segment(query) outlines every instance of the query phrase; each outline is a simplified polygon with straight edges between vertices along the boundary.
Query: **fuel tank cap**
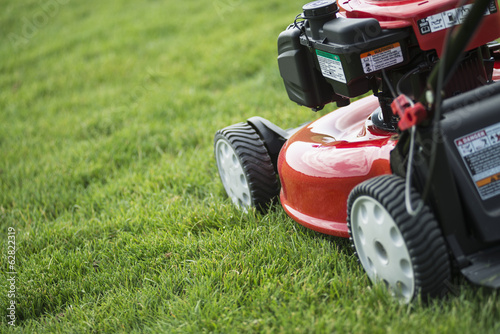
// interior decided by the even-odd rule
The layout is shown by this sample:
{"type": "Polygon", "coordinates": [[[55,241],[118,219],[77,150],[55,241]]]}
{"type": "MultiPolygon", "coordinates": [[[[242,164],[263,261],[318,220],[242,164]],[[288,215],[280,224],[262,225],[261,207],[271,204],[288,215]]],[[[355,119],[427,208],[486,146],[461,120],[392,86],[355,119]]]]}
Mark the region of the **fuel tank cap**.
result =
{"type": "Polygon", "coordinates": [[[307,4],[302,7],[303,11],[303,18],[308,19],[320,18],[326,16],[330,16],[338,12],[337,0],[317,0],[307,4]]]}

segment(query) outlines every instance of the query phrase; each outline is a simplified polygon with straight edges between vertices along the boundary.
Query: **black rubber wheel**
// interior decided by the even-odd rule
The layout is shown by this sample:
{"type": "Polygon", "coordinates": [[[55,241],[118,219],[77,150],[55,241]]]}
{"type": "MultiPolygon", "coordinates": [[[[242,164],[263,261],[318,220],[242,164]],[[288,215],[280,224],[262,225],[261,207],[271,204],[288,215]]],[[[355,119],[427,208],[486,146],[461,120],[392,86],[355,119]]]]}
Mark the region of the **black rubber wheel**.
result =
{"type": "Polygon", "coordinates": [[[228,196],[234,204],[243,209],[254,207],[264,212],[272,201],[279,193],[279,182],[270,157],[264,143],[261,139],[256,131],[247,123],[239,123],[227,127],[216,132],[214,140],[214,152],[220,177],[228,196]]]}
{"type": "MultiPolygon", "coordinates": [[[[447,290],[446,283],[451,277],[451,267],[448,253],[444,238],[437,222],[429,208],[425,205],[418,215],[414,217],[407,212],[405,202],[405,181],[401,177],[393,175],[383,175],[366,181],[355,187],[350,194],[348,201],[348,217],[347,222],[352,244],[362,265],[372,282],[384,282],[393,296],[405,303],[409,302],[419,294],[423,300],[444,295],[447,290]]],[[[411,203],[417,203],[419,196],[415,189],[411,189],[411,203]]]]}

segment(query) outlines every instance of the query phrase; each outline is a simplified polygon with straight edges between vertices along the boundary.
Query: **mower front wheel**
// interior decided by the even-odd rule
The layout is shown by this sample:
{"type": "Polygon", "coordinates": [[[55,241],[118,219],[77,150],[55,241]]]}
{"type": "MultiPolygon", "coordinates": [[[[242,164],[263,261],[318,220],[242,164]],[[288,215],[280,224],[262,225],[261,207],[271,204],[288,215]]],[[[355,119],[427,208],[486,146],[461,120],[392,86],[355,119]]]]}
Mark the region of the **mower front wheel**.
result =
{"type": "Polygon", "coordinates": [[[214,151],[218,169],[221,180],[228,196],[235,205],[245,210],[251,207],[255,207],[261,211],[265,211],[272,200],[278,195],[280,187],[271,159],[264,143],[254,128],[247,123],[239,123],[227,127],[217,132],[214,139],[214,151]]]}
{"type": "MultiPolygon", "coordinates": [[[[445,282],[450,279],[451,267],[446,245],[440,229],[437,222],[429,208],[425,205],[418,215],[412,216],[407,212],[405,201],[405,182],[401,177],[393,175],[383,175],[364,182],[354,188],[349,196],[348,205],[348,230],[359,260],[372,282],[384,282],[393,296],[405,303],[409,303],[415,296],[421,295],[423,299],[440,296],[446,292],[445,282]]],[[[420,197],[416,190],[411,189],[411,202],[416,204],[420,197]]]]}

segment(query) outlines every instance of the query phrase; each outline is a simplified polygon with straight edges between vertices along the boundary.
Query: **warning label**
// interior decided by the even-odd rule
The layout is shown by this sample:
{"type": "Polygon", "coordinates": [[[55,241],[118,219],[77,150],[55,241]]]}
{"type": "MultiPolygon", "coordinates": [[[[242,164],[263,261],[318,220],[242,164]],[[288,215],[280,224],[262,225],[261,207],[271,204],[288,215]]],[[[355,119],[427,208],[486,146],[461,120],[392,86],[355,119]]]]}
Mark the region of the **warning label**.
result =
{"type": "MultiPolygon", "coordinates": [[[[435,32],[457,25],[462,24],[472,8],[472,4],[468,4],[461,7],[442,12],[422,19],[418,21],[419,30],[422,35],[435,32]]],[[[489,6],[484,14],[486,16],[498,12],[496,0],[492,0],[489,6]]]]}
{"type": "Polygon", "coordinates": [[[316,50],[318,60],[323,76],[346,84],[346,80],[341,61],[339,56],[326,52],[320,50],[316,50]]]}
{"type": "Polygon", "coordinates": [[[399,43],[395,43],[361,54],[360,56],[363,69],[366,74],[386,68],[395,65],[404,61],[404,59],[401,47],[399,43]]]}
{"type": "Polygon", "coordinates": [[[455,140],[455,144],[465,163],[482,199],[485,200],[495,196],[500,195],[500,122],[494,125],[480,130],[455,140]]]}

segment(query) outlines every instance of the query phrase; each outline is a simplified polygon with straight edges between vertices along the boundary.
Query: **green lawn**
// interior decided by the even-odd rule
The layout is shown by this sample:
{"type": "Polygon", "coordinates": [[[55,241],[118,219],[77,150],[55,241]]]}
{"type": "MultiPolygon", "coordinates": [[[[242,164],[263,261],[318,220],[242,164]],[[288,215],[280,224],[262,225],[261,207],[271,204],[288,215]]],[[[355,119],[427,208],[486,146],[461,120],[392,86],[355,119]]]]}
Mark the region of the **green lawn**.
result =
{"type": "Polygon", "coordinates": [[[346,239],[329,237],[307,230],[287,217],[278,205],[268,215],[238,212],[227,200],[217,174],[212,151],[213,136],[216,130],[258,114],[286,128],[319,116],[288,101],[276,64],[276,38],[300,11],[303,1],[252,0],[125,1],[1,0],[0,25],[0,246],[1,257],[0,294],[1,332],[128,332],[227,333],[253,332],[274,333],[348,332],[371,333],[500,333],[500,302],[497,294],[473,288],[462,281],[455,282],[457,293],[427,306],[417,302],[405,307],[387,297],[379,287],[370,285],[346,239]],[[16,257],[11,269],[7,261],[9,228],[15,230],[16,257]],[[15,300],[15,326],[8,325],[10,301],[15,300]],[[10,297],[11,285],[14,276],[15,298],[10,297]]]}

